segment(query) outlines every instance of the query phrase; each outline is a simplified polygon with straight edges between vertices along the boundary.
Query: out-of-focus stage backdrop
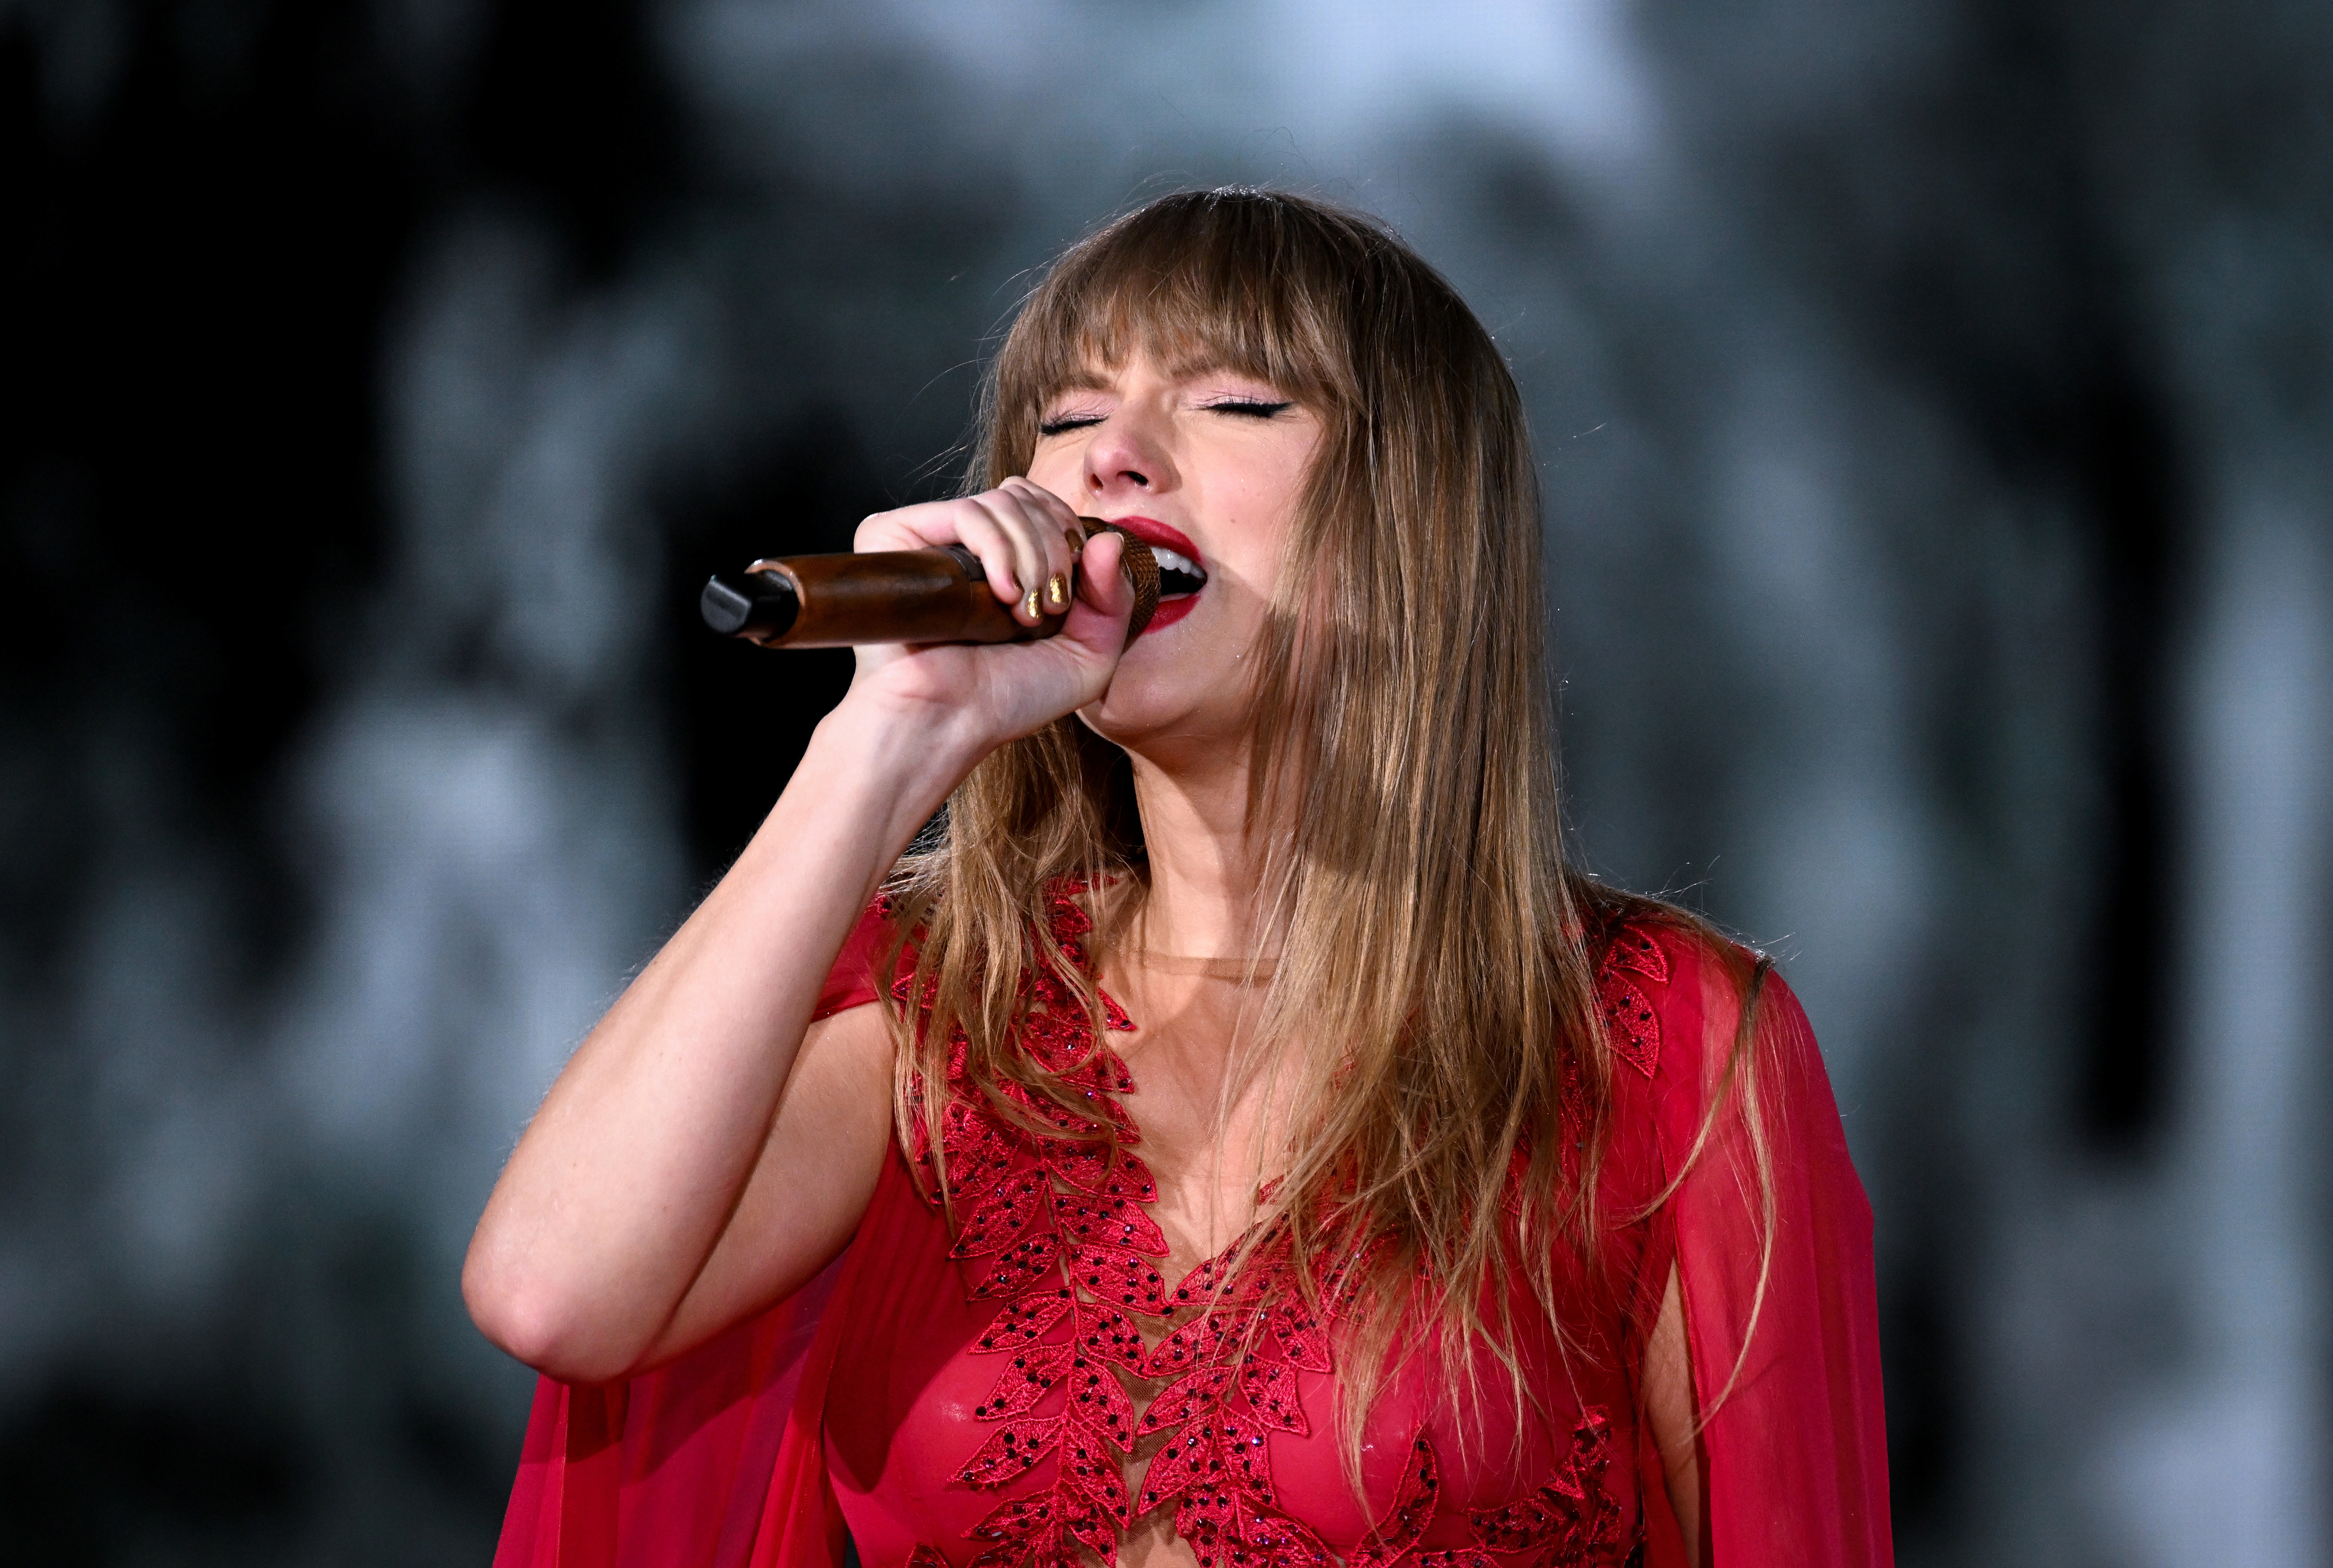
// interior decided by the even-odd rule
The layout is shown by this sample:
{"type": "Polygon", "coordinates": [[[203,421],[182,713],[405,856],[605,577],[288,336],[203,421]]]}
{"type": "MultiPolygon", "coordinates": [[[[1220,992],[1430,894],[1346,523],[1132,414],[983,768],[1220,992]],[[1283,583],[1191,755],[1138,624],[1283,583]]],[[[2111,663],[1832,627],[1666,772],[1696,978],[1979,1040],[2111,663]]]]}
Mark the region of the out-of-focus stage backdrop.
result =
{"type": "Polygon", "coordinates": [[[2303,1564],[2327,1556],[2328,835],[2333,811],[2333,7],[2260,0],[1991,0],[1120,5],[1044,0],[7,0],[0,5],[0,1525],[15,1562],[482,1564],[494,1536],[530,1384],[466,1324],[456,1267],[496,1167],[567,1050],[749,833],[848,675],[847,655],[765,655],[699,628],[696,586],[757,554],[843,547],[862,513],[952,486],[978,359],[1036,263],[1112,209],[1188,184],[1278,182],[1381,212],[1449,272],[1499,335],[1530,397],[1544,472],[1572,811],[1583,855],[1604,875],[1678,894],[1776,951],[1815,1018],[1877,1217],[1898,1543],[1907,1564],[2303,1564]]]}

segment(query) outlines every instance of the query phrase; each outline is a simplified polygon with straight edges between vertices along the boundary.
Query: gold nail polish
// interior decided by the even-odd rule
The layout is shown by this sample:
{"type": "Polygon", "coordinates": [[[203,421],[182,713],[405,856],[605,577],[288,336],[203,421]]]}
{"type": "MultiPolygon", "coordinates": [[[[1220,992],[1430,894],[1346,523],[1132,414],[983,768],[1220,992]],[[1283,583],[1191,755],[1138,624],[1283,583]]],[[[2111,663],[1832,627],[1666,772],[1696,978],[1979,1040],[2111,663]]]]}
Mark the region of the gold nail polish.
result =
{"type": "Polygon", "coordinates": [[[1022,612],[1032,619],[1040,618],[1040,590],[1032,588],[1022,604],[1022,612]]]}
{"type": "Polygon", "coordinates": [[[1066,577],[1057,573],[1049,578],[1045,588],[1046,601],[1051,611],[1057,613],[1066,608],[1070,601],[1066,577]]]}

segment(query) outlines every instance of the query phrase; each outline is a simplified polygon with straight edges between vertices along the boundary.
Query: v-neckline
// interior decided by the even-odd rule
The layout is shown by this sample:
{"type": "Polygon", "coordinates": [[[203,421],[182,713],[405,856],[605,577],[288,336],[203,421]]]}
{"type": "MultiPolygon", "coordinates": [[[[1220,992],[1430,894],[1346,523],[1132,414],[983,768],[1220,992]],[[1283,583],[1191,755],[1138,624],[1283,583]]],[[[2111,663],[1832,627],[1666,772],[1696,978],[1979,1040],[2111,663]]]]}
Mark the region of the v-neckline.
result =
{"type": "MultiPolygon", "coordinates": [[[[1202,1256],[1172,1282],[1159,1271],[1167,1303],[1172,1304],[1187,1282],[1212,1269],[1220,1273],[1229,1267],[1229,1260],[1269,1223],[1260,1213],[1221,1248],[1202,1256]]],[[[1096,1051],[1106,1055],[1116,1077],[1126,1086],[1118,1091],[1106,1091],[1133,1137],[1123,1141],[1129,1149],[1143,1143],[1141,1123],[1134,1109],[1126,1104],[1128,1097],[1139,1094],[1139,1081],[1123,1055],[1108,1043],[1105,1031],[1096,1031],[1096,1051]]],[[[1133,1013],[1101,987],[1096,976],[1095,993],[1105,1018],[1113,1012],[1126,1020],[1129,1032],[1139,1034],[1143,1028],[1133,1013]]],[[[1152,1187],[1149,1200],[1137,1199],[1157,1227],[1157,1172],[1146,1158],[1140,1162],[1152,1187]]],[[[1158,1341],[1182,1325],[1174,1319],[1183,1307],[1171,1305],[1157,1317],[1158,1341]]],[[[1157,1343],[1145,1331],[1146,1347],[1157,1343]]],[[[1257,1201],[1260,1209],[1262,1194],[1268,1187],[1259,1190],[1257,1201]]]]}

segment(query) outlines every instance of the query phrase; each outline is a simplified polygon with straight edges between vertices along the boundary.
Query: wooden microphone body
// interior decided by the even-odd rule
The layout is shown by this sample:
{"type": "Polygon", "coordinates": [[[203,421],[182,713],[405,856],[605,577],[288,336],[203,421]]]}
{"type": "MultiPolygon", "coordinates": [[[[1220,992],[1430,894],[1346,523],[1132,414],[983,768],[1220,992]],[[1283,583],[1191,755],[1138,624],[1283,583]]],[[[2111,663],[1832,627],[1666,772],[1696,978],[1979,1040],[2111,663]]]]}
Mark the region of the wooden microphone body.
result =
{"type": "MultiPolygon", "coordinates": [[[[978,559],[961,544],[919,550],[812,555],[757,560],[742,573],[715,575],[699,598],[701,613],[711,628],[771,647],[822,647],[894,643],[1003,643],[1042,639],[1059,632],[1065,617],[1052,615],[1033,627],[1020,624],[1009,605],[995,599],[978,559]]],[[[1158,569],[1147,545],[1127,531],[1092,519],[1082,519],[1089,538],[1103,527],[1119,534],[1124,543],[1123,568],[1137,594],[1128,639],[1138,635],[1157,607],[1158,569]]]]}

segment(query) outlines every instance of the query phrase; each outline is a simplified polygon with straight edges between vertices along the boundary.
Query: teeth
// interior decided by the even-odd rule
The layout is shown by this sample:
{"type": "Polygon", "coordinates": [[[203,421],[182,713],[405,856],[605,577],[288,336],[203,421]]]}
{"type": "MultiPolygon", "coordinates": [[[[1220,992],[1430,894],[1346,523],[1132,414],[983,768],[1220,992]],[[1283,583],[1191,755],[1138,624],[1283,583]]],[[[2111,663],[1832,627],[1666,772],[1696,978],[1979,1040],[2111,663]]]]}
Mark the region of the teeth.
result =
{"type": "Polygon", "coordinates": [[[1161,571],[1176,571],[1204,581],[1205,576],[1196,564],[1179,553],[1162,546],[1152,545],[1151,551],[1161,571]]]}

